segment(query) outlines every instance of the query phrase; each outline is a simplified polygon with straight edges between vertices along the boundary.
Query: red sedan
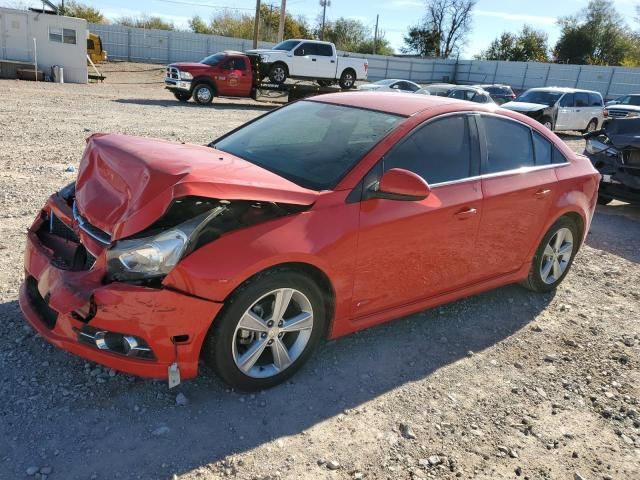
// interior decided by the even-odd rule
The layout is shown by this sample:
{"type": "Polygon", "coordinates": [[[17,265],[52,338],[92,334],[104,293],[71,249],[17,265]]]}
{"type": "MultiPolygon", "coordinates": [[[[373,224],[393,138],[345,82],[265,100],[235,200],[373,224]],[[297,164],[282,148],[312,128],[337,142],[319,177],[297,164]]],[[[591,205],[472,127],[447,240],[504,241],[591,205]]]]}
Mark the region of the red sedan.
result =
{"type": "Polygon", "coordinates": [[[51,196],[29,230],[25,258],[26,278],[20,293],[20,304],[27,321],[48,341],[75,354],[124,372],[176,382],[197,375],[199,358],[204,358],[227,383],[244,391],[271,387],[292,375],[307,360],[319,342],[503,285],[520,282],[537,293],[552,290],[563,280],[590,227],[600,178],[587,158],[572,152],[557,136],[526,116],[498,108],[437,97],[360,92],[320,96],[279,108],[202,147],[113,134],[96,134],[89,138],[76,181],[51,196]]]}

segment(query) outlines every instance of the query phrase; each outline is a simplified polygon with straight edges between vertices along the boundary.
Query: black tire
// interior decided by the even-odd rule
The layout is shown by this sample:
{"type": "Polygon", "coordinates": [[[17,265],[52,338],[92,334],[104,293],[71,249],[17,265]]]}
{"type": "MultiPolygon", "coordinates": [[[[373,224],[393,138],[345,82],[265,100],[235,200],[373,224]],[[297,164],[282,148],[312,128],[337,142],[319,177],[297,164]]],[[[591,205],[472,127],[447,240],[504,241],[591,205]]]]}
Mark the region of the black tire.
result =
{"type": "Polygon", "coordinates": [[[328,321],[323,299],[326,295],[312,278],[298,271],[287,269],[273,269],[257,275],[238,288],[230,298],[220,316],[216,318],[205,341],[203,358],[222,380],[235,389],[246,391],[253,391],[270,388],[288,379],[306,362],[325,335],[328,321]],[[238,323],[247,310],[258,300],[266,294],[280,288],[294,288],[306,296],[313,310],[313,325],[310,336],[304,348],[297,358],[281,372],[267,378],[258,378],[245,374],[236,364],[233,351],[234,337],[238,323]]]}
{"type": "Polygon", "coordinates": [[[187,92],[173,92],[173,94],[178,101],[183,102],[187,102],[191,97],[191,93],[187,92]]]}
{"type": "Polygon", "coordinates": [[[203,105],[207,105],[211,103],[215,95],[215,89],[210,85],[206,83],[199,83],[193,90],[193,98],[198,104],[203,105]]]}
{"type": "Polygon", "coordinates": [[[597,129],[598,123],[597,119],[593,118],[595,119],[591,119],[586,128],[582,133],[589,133],[594,131],[597,129]]]}
{"type": "Polygon", "coordinates": [[[279,84],[283,84],[286,80],[289,75],[288,68],[284,63],[279,62],[272,65],[269,71],[269,78],[272,83],[279,84]]]}
{"type": "Polygon", "coordinates": [[[521,284],[526,288],[535,292],[541,293],[553,290],[561,283],[568,273],[570,269],[580,244],[581,240],[579,229],[574,222],[570,218],[565,216],[557,220],[550,228],[544,236],[541,241],[531,263],[531,268],[527,279],[521,284]],[[544,256],[543,255],[546,247],[558,231],[563,228],[567,228],[571,231],[573,238],[573,246],[570,258],[563,273],[552,283],[547,283],[542,279],[541,269],[544,256]]]}
{"type": "Polygon", "coordinates": [[[317,80],[318,85],[322,87],[328,87],[332,85],[333,85],[334,82],[330,80],[317,80]]]}
{"type": "Polygon", "coordinates": [[[602,205],[607,205],[611,203],[614,199],[615,198],[602,194],[599,193],[597,199],[597,204],[602,205]]]}
{"type": "Polygon", "coordinates": [[[355,87],[356,73],[351,69],[346,69],[342,74],[339,81],[339,84],[342,89],[350,89],[355,87]]]}
{"type": "Polygon", "coordinates": [[[551,118],[547,116],[540,118],[540,123],[547,128],[552,131],[553,129],[553,122],[551,118]]]}

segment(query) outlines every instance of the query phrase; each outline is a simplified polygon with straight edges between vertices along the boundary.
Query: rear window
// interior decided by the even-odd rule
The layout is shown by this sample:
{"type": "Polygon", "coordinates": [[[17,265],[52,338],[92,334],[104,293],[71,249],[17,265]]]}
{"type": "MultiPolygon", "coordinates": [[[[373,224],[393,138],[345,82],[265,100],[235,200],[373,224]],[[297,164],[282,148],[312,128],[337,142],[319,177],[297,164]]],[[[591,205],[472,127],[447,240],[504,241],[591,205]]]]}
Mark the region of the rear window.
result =
{"type": "Polygon", "coordinates": [[[214,143],[213,147],[244,159],[304,187],[316,190],[332,189],[352,169],[368,151],[406,118],[397,115],[311,101],[300,101],[274,111],[245,126],[214,143]]]}
{"type": "Polygon", "coordinates": [[[333,56],[333,50],[331,46],[332,45],[324,44],[316,44],[316,55],[323,56],[333,56]]]}
{"type": "Polygon", "coordinates": [[[536,166],[545,165],[551,164],[552,160],[552,146],[551,142],[550,142],[537,132],[533,131],[533,140],[534,146],[535,164],[536,166]]]}
{"type": "Polygon", "coordinates": [[[603,106],[603,102],[602,98],[599,94],[595,93],[590,93],[588,94],[589,98],[589,105],[592,106],[603,106]]]}
{"type": "Polygon", "coordinates": [[[578,107],[586,107],[590,105],[589,97],[587,93],[579,92],[575,94],[575,106],[578,107]]]}

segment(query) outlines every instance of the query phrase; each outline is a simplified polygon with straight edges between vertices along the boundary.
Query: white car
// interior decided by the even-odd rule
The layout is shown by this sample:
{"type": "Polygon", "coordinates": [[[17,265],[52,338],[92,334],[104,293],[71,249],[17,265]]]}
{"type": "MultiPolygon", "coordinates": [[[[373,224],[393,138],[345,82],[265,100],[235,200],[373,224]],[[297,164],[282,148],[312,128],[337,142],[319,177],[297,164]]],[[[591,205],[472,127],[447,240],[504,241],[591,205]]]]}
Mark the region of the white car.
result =
{"type": "Polygon", "coordinates": [[[543,88],[533,88],[528,90],[511,102],[505,103],[500,107],[519,112],[537,120],[550,130],[557,131],[565,131],[570,130],[587,132],[594,131],[603,124],[604,114],[604,106],[602,97],[599,92],[569,88],[557,87],[547,87],[543,88]]]}
{"type": "Polygon", "coordinates": [[[429,92],[420,91],[422,89],[420,85],[410,81],[397,79],[386,79],[375,82],[358,86],[358,90],[365,91],[395,92],[415,93],[419,92],[419,93],[428,95],[429,92]]]}
{"type": "Polygon", "coordinates": [[[368,62],[365,58],[354,58],[338,55],[334,43],[300,39],[291,39],[282,42],[269,49],[259,49],[246,51],[248,55],[259,55],[261,74],[268,75],[270,81],[276,84],[283,84],[287,78],[309,79],[316,80],[321,85],[327,85],[338,82],[343,89],[353,88],[357,80],[367,80],[368,62]]]}

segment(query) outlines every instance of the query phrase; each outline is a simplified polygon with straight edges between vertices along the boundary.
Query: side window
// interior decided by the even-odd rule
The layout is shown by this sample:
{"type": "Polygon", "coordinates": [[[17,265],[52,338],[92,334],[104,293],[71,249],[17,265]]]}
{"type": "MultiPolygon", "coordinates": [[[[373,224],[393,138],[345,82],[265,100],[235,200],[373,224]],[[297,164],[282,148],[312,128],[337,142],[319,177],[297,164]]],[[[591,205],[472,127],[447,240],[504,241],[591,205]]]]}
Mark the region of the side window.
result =
{"type": "Polygon", "coordinates": [[[404,91],[408,90],[408,85],[406,82],[402,81],[398,82],[396,82],[392,88],[396,88],[397,85],[397,89],[404,91]]]}
{"type": "Polygon", "coordinates": [[[471,171],[471,143],[467,116],[458,115],[430,121],[409,136],[384,158],[384,169],[401,168],[414,172],[424,178],[428,183],[433,184],[463,179],[473,175],[471,171]]]}
{"type": "Polygon", "coordinates": [[[574,105],[574,94],[570,93],[568,93],[563,96],[560,101],[560,107],[573,107],[574,105]]]}
{"type": "Polygon", "coordinates": [[[533,131],[533,137],[535,160],[535,166],[548,165],[552,163],[552,146],[550,142],[537,132],[533,131]]]}
{"type": "Polygon", "coordinates": [[[495,173],[534,165],[534,157],[532,149],[531,132],[529,128],[514,121],[500,118],[483,116],[482,121],[484,126],[487,150],[487,161],[488,165],[483,173],[495,173]]]}
{"type": "Polygon", "coordinates": [[[589,105],[591,106],[598,107],[603,106],[603,101],[601,96],[597,93],[589,93],[589,105]]]}
{"type": "Polygon", "coordinates": [[[246,70],[246,63],[244,59],[240,58],[236,58],[235,60],[234,58],[235,65],[235,69],[240,70],[246,70]]]}
{"type": "Polygon", "coordinates": [[[585,107],[589,106],[589,99],[588,94],[583,92],[580,92],[575,94],[575,106],[578,107],[585,107]]]}
{"type": "Polygon", "coordinates": [[[555,164],[559,164],[568,163],[568,161],[562,152],[554,146],[553,148],[552,157],[552,163],[555,164]]]}
{"type": "Polygon", "coordinates": [[[465,99],[465,92],[462,90],[454,90],[450,95],[452,98],[461,99],[461,100],[465,99]]]}
{"type": "Polygon", "coordinates": [[[305,43],[303,43],[298,46],[294,52],[294,56],[302,56],[311,55],[312,53],[310,48],[308,47],[312,44],[305,43]]]}
{"type": "Polygon", "coordinates": [[[411,83],[406,82],[406,89],[411,92],[414,92],[420,89],[420,87],[411,83]]]}
{"type": "Polygon", "coordinates": [[[321,56],[325,56],[332,57],[333,55],[333,50],[331,46],[332,45],[322,44],[315,44],[316,50],[315,54],[321,56]]]}

